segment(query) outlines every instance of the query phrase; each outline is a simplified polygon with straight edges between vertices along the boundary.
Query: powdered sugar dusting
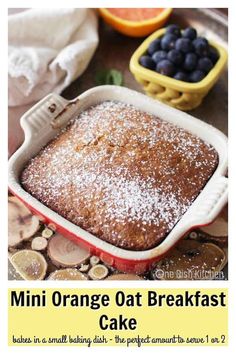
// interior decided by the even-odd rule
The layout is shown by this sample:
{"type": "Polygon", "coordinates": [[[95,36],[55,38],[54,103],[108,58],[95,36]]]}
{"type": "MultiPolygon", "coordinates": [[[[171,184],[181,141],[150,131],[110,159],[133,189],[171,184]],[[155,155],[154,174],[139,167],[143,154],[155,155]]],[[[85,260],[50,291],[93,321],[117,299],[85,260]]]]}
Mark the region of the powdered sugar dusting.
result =
{"type": "Polygon", "coordinates": [[[189,207],[204,186],[216,167],[218,159],[216,151],[208,144],[204,143],[201,139],[176,126],[121,102],[106,101],[88,109],[82,113],[53,141],[49,144],[34,158],[30,162],[22,174],[22,184],[28,191],[45,204],[69,220],[109,242],[124,248],[137,250],[151,248],[160,242],[170,231],[189,207]]]}

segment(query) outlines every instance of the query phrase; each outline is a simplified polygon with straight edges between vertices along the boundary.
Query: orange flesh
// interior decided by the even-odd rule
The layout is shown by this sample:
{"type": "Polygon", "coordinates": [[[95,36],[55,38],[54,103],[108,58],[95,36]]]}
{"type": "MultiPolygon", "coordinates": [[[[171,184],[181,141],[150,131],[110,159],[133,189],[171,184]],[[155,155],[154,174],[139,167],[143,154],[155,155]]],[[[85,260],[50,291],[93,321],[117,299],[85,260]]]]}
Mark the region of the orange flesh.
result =
{"type": "Polygon", "coordinates": [[[108,8],[109,12],[115,16],[116,16],[125,20],[132,21],[141,21],[150,19],[158,16],[164,9],[162,8],[108,8]]]}

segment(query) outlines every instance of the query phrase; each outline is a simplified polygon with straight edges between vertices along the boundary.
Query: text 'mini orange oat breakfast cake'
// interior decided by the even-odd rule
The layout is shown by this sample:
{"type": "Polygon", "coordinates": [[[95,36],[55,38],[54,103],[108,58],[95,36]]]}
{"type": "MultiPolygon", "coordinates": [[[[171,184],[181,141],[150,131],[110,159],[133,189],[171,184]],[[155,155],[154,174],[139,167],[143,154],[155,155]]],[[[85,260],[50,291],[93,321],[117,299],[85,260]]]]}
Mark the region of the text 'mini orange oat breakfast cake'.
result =
{"type": "Polygon", "coordinates": [[[59,135],[40,151],[38,155],[31,159],[23,171],[21,177],[21,182],[25,190],[44,204],[68,220],[107,242],[121,248],[136,251],[151,249],[159,244],[169,233],[194,201],[216,169],[218,162],[218,154],[213,147],[187,131],[146,112],[137,109],[131,105],[115,101],[105,101],[89,108],[76,117],[59,135]]]}

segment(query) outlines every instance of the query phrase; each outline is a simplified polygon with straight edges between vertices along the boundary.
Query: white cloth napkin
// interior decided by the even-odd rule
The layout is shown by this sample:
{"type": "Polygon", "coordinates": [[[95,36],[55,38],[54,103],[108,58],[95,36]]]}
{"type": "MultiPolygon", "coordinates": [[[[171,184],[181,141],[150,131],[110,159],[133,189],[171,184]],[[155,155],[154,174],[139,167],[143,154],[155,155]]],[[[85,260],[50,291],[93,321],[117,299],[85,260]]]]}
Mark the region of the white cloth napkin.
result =
{"type": "Polygon", "coordinates": [[[39,100],[47,94],[53,91],[59,93],[77,77],[83,73],[93,55],[98,43],[97,20],[95,12],[89,9],[67,9],[31,9],[15,14],[9,16],[9,63],[8,67],[9,79],[9,106],[15,106],[28,104],[33,102],[39,100]]]}

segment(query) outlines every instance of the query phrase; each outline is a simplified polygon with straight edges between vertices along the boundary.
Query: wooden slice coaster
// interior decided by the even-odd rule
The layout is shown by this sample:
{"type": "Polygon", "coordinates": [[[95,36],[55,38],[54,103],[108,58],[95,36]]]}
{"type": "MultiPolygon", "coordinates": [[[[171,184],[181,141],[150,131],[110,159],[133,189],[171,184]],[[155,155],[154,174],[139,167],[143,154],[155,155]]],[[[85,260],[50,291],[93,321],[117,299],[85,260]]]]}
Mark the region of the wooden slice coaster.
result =
{"type": "Polygon", "coordinates": [[[109,273],[108,269],[105,265],[99,264],[97,264],[90,269],[88,273],[89,277],[94,280],[101,280],[107,277],[108,273],[109,273]]]}
{"type": "Polygon", "coordinates": [[[218,217],[213,223],[207,226],[201,227],[200,230],[209,235],[212,237],[228,237],[228,224],[226,220],[221,217],[218,217]]]}
{"type": "Polygon", "coordinates": [[[8,243],[9,247],[17,246],[19,244],[23,241],[28,239],[34,235],[38,230],[40,226],[39,220],[36,216],[32,215],[30,211],[26,208],[24,204],[15,197],[9,197],[8,200],[8,243]]]}
{"type": "Polygon", "coordinates": [[[42,237],[47,238],[45,239],[49,239],[53,234],[53,231],[50,229],[46,227],[42,232],[42,237]]]}
{"type": "Polygon", "coordinates": [[[79,271],[83,273],[87,273],[88,272],[90,268],[90,264],[82,264],[79,269],[79,271]]]}
{"type": "Polygon", "coordinates": [[[41,280],[45,278],[47,267],[47,263],[45,259],[41,253],[35,251],[29,250],[22,250],[15,253],[11,256],[10,261],[16,270],[22,277],[23,279],[28,280],[41,280]]]}
{"type": "Polygon", "coordinates": [[[226,256],[222,249],[212,243],[202,243],[192,240],[182,240],[165,258],[158,262],[153,273],[155,278],[161,280],[193,280],[212,279],[217,272],[221,271],[225,263],[226,256]]]}
{"type": "Polygon", "coordinates": [[[79,246],[73,242],[64,237],[60,234],[56,233],[52,238],[51,236],[48,246],[48,255],[54,264],[59,266],[66,267],[74,267],[79,265],[85,262],[89,259],[90,255],[88,250],[79,246]]]}
{"type": "Polygon", "coordinates": [[[91,266],[94,266],[100,263],[100,258],[96,256],[91,256],[90,261],[91,266]]]}
{"type": "Polygon", "coordinates": [[[39,236],[38,237],[34,237],[31,243],[31,248],[34,250],[38,251],[42,251],[46,249],[48,244],[48,242],[46,238],[39,236]]]}
{"type": "Polygon", "coordinates": [[[144,280],[143,278],[135,274],[114,274],[109,276],[105,279],[108,280],[112,280],[110,281],[117,280],[128,280],[126,281],[133,280],[144,280]]]}
{"type": "Polygon", "coordinates": [[[67,268],[65,269],[57,270],[50,274],[48,278],[48,280],[88,280],[87,276],[76,269],[74,268],[67,268]]]}
{"type": "Polygon", "coordinates": [[[228,262],[228,248],[227,247],[223,247],[222,249],[225,255],[225,260],[222,265],[222,269],[225,267],[228,262]]]}

